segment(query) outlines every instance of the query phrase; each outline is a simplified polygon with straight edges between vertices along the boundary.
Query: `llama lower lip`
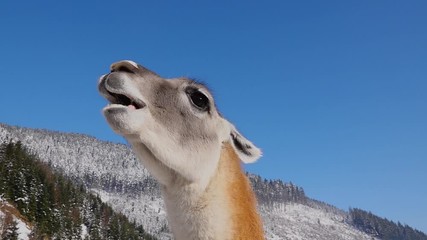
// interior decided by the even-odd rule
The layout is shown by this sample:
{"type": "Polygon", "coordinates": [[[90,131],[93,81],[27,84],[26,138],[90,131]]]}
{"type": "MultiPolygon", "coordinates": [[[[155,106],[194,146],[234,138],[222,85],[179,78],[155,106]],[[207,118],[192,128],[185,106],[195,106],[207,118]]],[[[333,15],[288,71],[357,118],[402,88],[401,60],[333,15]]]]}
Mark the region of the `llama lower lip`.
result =
{"type": "Polygon", "coordinates": [[[104,114],[112,116],[112,115],[121,114],[122,114],[128,111],[128,110],[127,106],[116,104],[108,104],[103,110],[104,114]]]}
{"type": "Polygon", "coordinates": [[[117,104],[109,104],[103,109],[106,111],[111,114],[117,113],[125,111],[135,111],[141,109],[145,108],[144,107],[140,107],[132,104],[127,105],[117,104]]]}

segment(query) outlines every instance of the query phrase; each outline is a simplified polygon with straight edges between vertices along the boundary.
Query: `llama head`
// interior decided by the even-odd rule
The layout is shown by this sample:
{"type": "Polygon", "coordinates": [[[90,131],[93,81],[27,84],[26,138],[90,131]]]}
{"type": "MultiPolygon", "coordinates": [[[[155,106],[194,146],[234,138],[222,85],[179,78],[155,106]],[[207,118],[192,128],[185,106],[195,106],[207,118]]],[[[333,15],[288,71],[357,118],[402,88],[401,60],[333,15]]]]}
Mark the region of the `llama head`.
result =
{"type": "Polygon", "coordinates": [[[223,144],[229,142],[241,160],[246,163],[254,162],[260,157],[261,151],[236,130],[232,124],[221,116],[217,110],[212,95],[205,86],[192,80],[186,78],[164,79],[155,73],[132,61],[121,61],[111,65],[110,72],[99,79],[98,87],[99,92],[111,103],[103,109],[104,115],[113,130],[127,139],[144,165],[159,182],[165,185],[171,184],[179,178],[191,183],[198,183],[202,188],[206,185],[216,169],[223,144]]]}

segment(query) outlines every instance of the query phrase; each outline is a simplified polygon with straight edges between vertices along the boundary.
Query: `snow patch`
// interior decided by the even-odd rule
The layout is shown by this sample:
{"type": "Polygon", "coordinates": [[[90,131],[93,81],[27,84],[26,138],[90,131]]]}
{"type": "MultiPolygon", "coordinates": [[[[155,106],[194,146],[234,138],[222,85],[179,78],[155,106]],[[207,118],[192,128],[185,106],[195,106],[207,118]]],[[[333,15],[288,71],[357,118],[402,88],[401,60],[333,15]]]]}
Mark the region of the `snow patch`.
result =
{"type": "Polygon", "coordinates": [[[81,239],[85,239],[88,235],[88,230],[86,225],[82,224],[81,225],[81,239]]]}
{"type": "Polygon", "coordinates": [[[110,198],[109,193],[98,189],[93,189],[95,188],[91,189],[90,188],[90,192],[94,193],[95,194],[100,198],[102,202],[107,203],[109,202],[110,198]]]}
{"type": "Polygon", "coordinates": [[[17,224],[16,226],[17,226],[18,239],[21,240],[29,240],[29,235],[31,234],[31,230],[28,225],[21,220],[17,218],[14,218],[17,224]]]}

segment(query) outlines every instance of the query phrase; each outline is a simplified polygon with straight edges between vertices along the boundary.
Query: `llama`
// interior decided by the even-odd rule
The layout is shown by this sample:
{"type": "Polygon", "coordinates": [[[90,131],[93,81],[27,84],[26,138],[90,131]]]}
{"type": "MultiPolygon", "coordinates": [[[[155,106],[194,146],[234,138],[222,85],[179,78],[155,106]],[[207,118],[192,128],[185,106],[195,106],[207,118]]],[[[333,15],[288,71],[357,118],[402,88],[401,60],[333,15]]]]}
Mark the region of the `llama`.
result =
{"type": "Polygon", "coordinates": [[[121,61],[111,65],[109,73],[100,77],[97,90],[110,102],[102,111],[113,130],[127,139],[140,161],[160,184],[171,232],[176,240],[205,240],[264,239],[262,222],[256,208],[256,199],[240,162],[249,163],[256,161],[261,155],[261,151],[236,130],[236,128],[217,111],[212,95],[205,86],[187,78],[165,79],[144,67],[132,61],[121,61]]]}

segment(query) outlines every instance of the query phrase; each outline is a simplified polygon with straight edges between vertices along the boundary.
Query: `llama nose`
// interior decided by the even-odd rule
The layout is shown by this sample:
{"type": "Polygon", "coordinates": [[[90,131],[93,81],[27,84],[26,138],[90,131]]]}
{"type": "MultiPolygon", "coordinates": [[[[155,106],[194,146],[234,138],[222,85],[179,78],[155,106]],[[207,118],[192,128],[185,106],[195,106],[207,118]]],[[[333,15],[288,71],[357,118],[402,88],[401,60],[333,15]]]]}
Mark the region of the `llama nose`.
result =
{"type": "Polygon", "coordinates": [[[124,60],[112,64],[110,67],[110,71],[113,72],[121,72],[136,73],[138,69],[138,64],[132,61],[128,60],[124,60]]]}

